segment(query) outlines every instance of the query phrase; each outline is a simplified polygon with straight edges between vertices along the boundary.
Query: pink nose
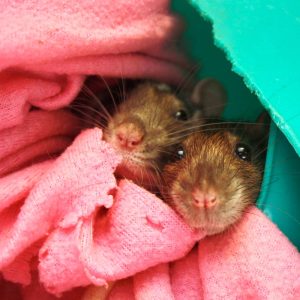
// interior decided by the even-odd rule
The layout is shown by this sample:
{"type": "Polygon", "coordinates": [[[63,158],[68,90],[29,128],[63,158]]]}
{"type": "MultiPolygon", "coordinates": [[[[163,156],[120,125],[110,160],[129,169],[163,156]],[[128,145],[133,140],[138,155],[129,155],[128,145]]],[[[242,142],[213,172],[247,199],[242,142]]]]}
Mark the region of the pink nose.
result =
{"type": "Polygon", "coordinates": [[[198,207],[199,208],[205,208],[209,209],[217,205],[217,194],[214,190],[210,190],[207,192],[202,192],[200,189],[196,188],[192,191],[192,197],[194,206],[198,207]]]}
{"type": "Polygon", "coordinates": [[[142,141],[144,136],[144,132],[142,128],[134,123],[128,123],[123,123],[118,126],[115,133],[117,142],[119,146],[128,150],[132,150],[134,149],[141,144],[142,141]]]}

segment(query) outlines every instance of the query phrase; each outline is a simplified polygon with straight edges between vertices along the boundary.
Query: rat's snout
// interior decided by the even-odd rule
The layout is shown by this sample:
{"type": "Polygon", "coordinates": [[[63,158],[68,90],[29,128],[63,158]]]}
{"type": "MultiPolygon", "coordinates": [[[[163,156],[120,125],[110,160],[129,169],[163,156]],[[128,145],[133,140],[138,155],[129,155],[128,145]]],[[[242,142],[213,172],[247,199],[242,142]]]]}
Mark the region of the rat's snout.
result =
{"type": "Polygon", "coordinates": [[[218,196],[215,190],[213,189],[203,190],[203,191],[196,187],[196,188],[193,189],[191,194],[192,196],[193,205],[196,207],[201,208],[210,209],[214,207],[218,204],[218,196]]]}
{"type": "Polygon", "coordinates": [[[124,122],[119,125],[115,130],[116,141],[118,145],[119,146],[125,149],[130,151],[133,150],[139,146],[143,140],[145,133],[144,129],[138,124],[133,122],[124,122]]]}

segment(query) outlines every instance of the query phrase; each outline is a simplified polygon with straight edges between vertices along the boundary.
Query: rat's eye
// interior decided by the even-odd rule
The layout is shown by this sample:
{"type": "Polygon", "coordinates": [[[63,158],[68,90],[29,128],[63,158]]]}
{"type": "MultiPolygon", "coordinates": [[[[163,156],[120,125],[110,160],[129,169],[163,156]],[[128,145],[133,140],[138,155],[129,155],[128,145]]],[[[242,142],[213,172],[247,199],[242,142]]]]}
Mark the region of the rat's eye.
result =
{"type": "Polygon", "coordinates": [[[166,158],[166,162],[170,164],[171,163],[178,162],[176,161],[183,159],[185,155],[185,151],[182,145],[177,145],[177,147],[172,150],[171,155],[168,155],[166,158]]]}
{"type": "Polygon", "coordinates": [[[186,121],[188,119],[188,115],[186,111],[184,110],[180,110],[175,113],[175,117],[177,120],[186,121]]]}
{"type": "Polygon", "coordinates": [[[245,144],[241,143],[237,143],[239,144],[236,144],[235,151],[236,155],[241,159],[247,161],[251,161],[251,151],[249,146],[245,144]]]}
{"type": "Polygon", "coordinates": [[[185,151],[183,147],[182,146],[178,146],[178,148],[176,150],[176,158],[178,159],[182,159],[185,155],[185,151]]]}

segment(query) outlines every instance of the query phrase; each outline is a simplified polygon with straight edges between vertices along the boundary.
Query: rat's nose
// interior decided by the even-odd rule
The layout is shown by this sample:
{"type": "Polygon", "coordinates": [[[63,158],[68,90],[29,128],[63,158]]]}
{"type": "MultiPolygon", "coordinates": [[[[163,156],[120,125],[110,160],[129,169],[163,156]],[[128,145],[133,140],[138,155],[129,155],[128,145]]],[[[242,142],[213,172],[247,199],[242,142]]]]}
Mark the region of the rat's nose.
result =
{"type": "Polygon", "coordinates": [[[193,205],[199,208],[204,208],[209,209],[216,206],[218,202],[218,200],[217,193],[212,189],[207,190],[209,191],[202,191],[198,188],[194,188],[192,192],[192,195],[193,205]]]}
{"type": "Polygon", "coordinates": [[[126,122],[119,125],[116,129],[115,133],[117,142],[119,146],[128,150],[132,150],[134,149],[141,144],[142,141],[145,134],[144,130],[138,125],[134,123],[130,122],[126,122]]]}

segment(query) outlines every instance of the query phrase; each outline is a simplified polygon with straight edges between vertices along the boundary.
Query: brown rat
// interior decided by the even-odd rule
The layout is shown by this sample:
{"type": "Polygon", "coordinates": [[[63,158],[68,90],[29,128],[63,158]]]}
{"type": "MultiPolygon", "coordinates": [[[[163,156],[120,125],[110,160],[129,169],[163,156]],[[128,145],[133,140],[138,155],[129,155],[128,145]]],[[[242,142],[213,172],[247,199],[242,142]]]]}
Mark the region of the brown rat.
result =
{"type": "Polygon", "coordinates": [[[214,105],[222,112],[226,101],[226,95],[222,86],[215,80],[210,78],[201,81],[196,84],[192,93],[191,101],[181,98],[166,84],[148,81],[141,83],[129,93],[124,101],[119,104],[116,110],[108,121],[107,125],[104,130],[104,139],[123,155],[123,160],[117,171],[119,175],[131,179],[145,187],[157,184],[161,170],[173,145],[179,142],[182,137],[185,130],[191,126],[190,121],[192,120],[201,123],[206,118],[214,117],[216,110],[210,111],[206,109],[209,105],[207,105],[208,98],[213,98],[214,105]]]}
{"type": "Polygon", "coordinates": [[[267,127],[260,123],[254,124],[212,123],[204,126],[202,131],[196,132],[186,138],[174,153],[177,155],[177,160],[166,165],[162,174],[164,185],[161,191],[166,202],[170,204],[183,218],[191,227],[204,229],[210,235],[224,231],[227,227],[238,220],[247,206],[255,202],[260,190],[263,168],[263,156],[266,145],[267,127]]]}

